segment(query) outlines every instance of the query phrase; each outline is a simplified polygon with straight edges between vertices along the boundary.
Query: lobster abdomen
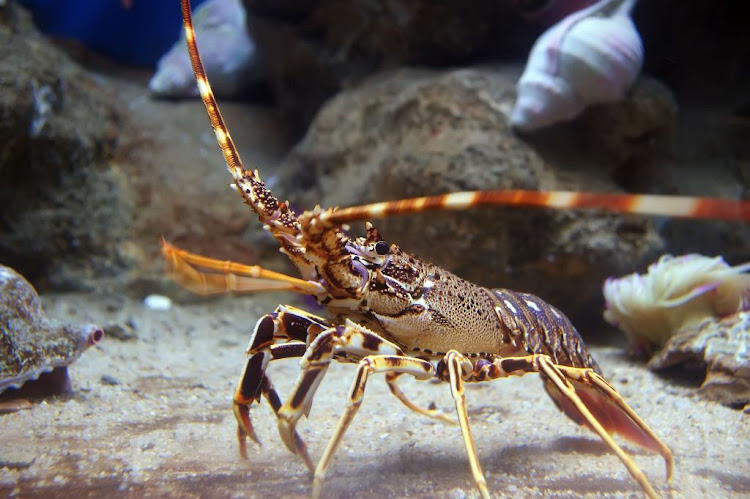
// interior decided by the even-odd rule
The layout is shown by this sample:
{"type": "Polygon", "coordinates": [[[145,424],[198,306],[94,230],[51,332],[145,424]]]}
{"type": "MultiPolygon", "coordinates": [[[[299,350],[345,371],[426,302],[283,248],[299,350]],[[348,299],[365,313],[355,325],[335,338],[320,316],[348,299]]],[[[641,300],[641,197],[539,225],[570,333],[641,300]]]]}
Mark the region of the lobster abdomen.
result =
{"type": "Polygon", "coordinates": [[[495,310],[511,336],[511,341],[521,343],[527,354],[545,354],[550,356],[556,364],[576,367],[591,368],[601,375],[601,370],[587,349],[580,335],[570,321],[561,311],[534,295],[527,293],[521,293],[506,289],[492,289],[491,291],[498,301],[495,310]]]}

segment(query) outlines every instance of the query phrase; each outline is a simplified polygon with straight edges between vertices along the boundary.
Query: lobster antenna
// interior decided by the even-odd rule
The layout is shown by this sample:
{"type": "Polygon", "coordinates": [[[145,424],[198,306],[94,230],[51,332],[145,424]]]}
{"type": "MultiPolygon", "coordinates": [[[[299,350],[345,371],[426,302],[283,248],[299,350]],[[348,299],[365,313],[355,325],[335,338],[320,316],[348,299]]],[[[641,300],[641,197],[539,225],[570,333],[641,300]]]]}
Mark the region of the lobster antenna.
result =
{"type": "Polygon", "coordinates": [[[438,210],[463,210],[471,207],[497,205],[542,207],[557,209],[596,209],[619,213],[707,219],[716,219],[732,221],[750,221],[750,201],[701,197],[616,193],[596,193],[565,191],[493,190],[489,191],[469,191],[375,203],[339,209],[322,214],[321,218],[331,223],[341,224],[354,221],[438,210]]]}
{"type": "Polygon", "coordinates": [[[190,0],[181,0],[185,37],[190,59],[195,75],[198,88],[228,169],[234,180],[234,188],[241,194],[245,201],[259,216],[268,229],[285,247],[292,244],[289,236],[297,236],[300,232],[299,222],[294,212],[288,207],[288,203],[281,202],[266,188],[257,171],[250,171],[245,168],[221,114],[217,102],[210,85],[197,46],[192,19],[190,0]]]}
{"type": "MultiPolygon", "coordinates": [[[[320,215],[321,220],[333,224],[341,224],[359,220],[437,210],[462,210],[470,207],[491,205],[530,206],[563,209],[598,209],[620,213],[695,218],[720,219],[734,221],[750,221],[750,201],[699,197],[612,193],[591,193],[567,191],[496,190],[492,191],[470,191],[376,203],[328,211],[320,215]]],[[[289,243],[288,235],[297,235],[300,231],[297,217],[287,204],[281,202],[267,189],[256,171],[251,172],[245,168],[221,114],[204,69],[196,42],[192,20],[190,0],[181,0],[186,42],[200,94],[205,106],[228,169],[234,179],[236,189],[250,206],[259,214],[261,220],[280,241],[280,237],[289,243]]]]}
{"type": "Polygon", "coordinates": [[[195,39],[195,34],[192,19],[191,4],[189,0],[181,0],[182,12],[186,42],[190,58],[200,95],[204,103],[212,126],[230,172],[234,177],[238,171],[246,171],[243,164],[238,151],[229,133],[228,129],[219,109],[218,104],[208,81],[195,39]]]}

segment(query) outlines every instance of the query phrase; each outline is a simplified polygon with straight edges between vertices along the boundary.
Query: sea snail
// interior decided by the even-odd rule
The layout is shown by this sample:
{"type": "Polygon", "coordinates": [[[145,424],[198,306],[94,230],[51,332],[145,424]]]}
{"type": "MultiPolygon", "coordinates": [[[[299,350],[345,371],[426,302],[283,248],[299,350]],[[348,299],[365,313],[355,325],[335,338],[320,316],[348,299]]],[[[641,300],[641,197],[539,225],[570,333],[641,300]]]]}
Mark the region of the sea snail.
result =
{"type": "Polygon", "coordinates": [[[518,83],[518,96],[511,118],[512,126],[521,131],[531,131],[574,118],[591,104],[615,101],[621,99],[639,74],[643,59],[643,46],[637,30],[629,15],[636,0],[602,0],[570,15],[550,28],[537,40],[532,48],[526,67],[518,83]]]}

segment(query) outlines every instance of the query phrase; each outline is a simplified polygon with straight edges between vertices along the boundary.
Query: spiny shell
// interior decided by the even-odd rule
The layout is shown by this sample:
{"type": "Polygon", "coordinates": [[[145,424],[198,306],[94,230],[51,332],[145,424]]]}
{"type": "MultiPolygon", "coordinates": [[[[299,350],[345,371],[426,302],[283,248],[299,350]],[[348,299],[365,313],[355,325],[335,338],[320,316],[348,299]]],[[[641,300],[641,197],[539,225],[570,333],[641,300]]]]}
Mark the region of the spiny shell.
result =
{"type": "Polygon", "coordinates": [[[19,388],[28,381],[35,380],[41,375],[52,371],[56,368],[63,368],[77,359],[83,351],[100,340],[104,332],[93,324],[81,326],[64,324],[47,318],[41,306],[39,298],[35,290],[24,278],[8,267],[0,265],[0,393],[9,388],[19,388]]]}
{"type": "Polygon", "coordinates": [[[643,58],[643,49],[640,37],[629,15],[636,0],[603,0],[587,8],[570,15],[549,29],[537,40],[532,48],[526,68],[518,84],[518,97],[511,119],[513,126],[521,131],[531,131],[574,118],[591,104],[620,100],[632,84],[640,71],[643,58]]]}

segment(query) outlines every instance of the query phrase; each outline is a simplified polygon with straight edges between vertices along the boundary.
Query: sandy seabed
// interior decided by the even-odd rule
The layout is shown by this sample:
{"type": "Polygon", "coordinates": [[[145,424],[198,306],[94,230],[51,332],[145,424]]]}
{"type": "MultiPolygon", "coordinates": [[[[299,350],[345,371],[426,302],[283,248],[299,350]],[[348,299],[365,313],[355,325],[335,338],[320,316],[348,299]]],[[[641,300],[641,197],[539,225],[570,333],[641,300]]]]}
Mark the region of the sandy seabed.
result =
{"type": "MultiPolygon", "coordinates": [[[[286,450],[278,436],[273,414],[265,404],[251,413],[263,447],[249,445],[249,460],[242,460],[238,455],[231,398],[245,359],[244,351],[255,320],[289,298],[285,295],[227,298],[194,304],[175,305],[167,311],[149,310],[139,301],[116,297],[68,294],[42,296],[48,314],[59,319],[108,325],[134,324],[136,338],[125,342],[110,336],[71,367],[74,393],[35,403],[31,409],[0,416],[0,496],[113,497],[306,497],[311,492],[311,478],[301,461],[286,450]]],[[[592,434],[572,423],[555,408],[535,375],[467,387],[467,404],[480,458],[492,494],[501,497],[640,497],[640,488],[616,457],[592,434]]],[[[608,378],[674,451],[676,466],[673,482],[666,484],[662,459],[626,445],[659,492],[668,497],[747,497],[750,493],[750,415],[696,398],[693,387],[676,385],[631,362],[615,347],[592,347],[592,352],[608,378]]],[[[323,497],[477,497],[459,429],[411,412],[391,396],[380,375],[369,382],[363,406],[345,437],[323,489],[323,497]]],[[[316,395],[310,416],[298,425],[314,460],[319,458],[342,410],[354,372],[353,365],[333,364],[316,395]]],[[[401,386],[414,401],[450,413],[453,404],[446,384],[403,379],[401,386]]],[[[299,370],[294,359],[273,363],[268,371],[282,396],[289,392],[299,370]]]]}

